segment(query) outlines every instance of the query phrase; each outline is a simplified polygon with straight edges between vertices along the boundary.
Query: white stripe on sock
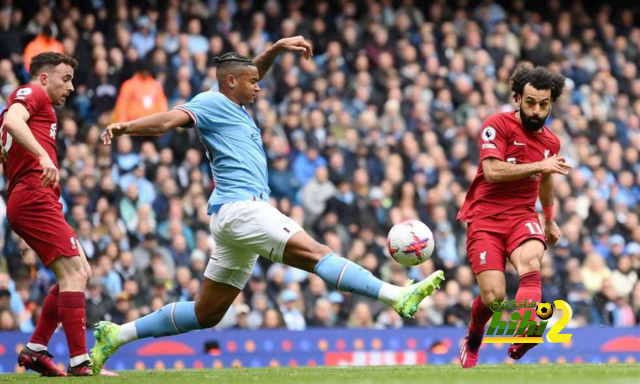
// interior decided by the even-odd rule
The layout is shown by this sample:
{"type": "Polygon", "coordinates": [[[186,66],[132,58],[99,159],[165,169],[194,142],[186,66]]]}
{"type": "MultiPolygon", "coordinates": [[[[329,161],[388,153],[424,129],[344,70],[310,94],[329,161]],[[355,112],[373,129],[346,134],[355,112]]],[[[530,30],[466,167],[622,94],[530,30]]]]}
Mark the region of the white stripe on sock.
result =
{"type": "Polygon", "coordinates": [[[173,303],[170,316],[171,316],[171,320],[174,327],[178,335],[179,334],[181,333],[177,325],[175,318],[175,312],[177,304],[178,303],[173,303]]]}
{"type": "Polygon", "coordinates": [[[137,331],[134,322],[130,322],[125,324],[120,327],[120,333],[118,336],[118,342],[122,345],[138,339],[137,331]]]}
{"type": "Polygon", "coordinates": [[[340,272],[336,283],[336,289],[340,290],[340,283],[343,277],[344,272],[345,272],[349,265],[348,261],[343,267],[340,272]]]}
{"type": "Polygon", "coordinates": [[[378,295],[378,301],[382,302],[390,306],[397,302],[398,299],[400,298],[401,288],[397,286],[383,282],[383,283],[378,295]]]}
{"type": "Polygon", "coordinates": [[[70,366],[73,367],[74,367],[84,362],[84,361],[88,361],[90,359],[88,354],[82,354],[84,355],[77,356],[70,359],[70,366]]]}
{"type": "Polygon", "coordinates": [[[33,343],[29,342],[26,346],[26,347],[35,352],[47,351],[47,346],[41,344],[33,343]]]}

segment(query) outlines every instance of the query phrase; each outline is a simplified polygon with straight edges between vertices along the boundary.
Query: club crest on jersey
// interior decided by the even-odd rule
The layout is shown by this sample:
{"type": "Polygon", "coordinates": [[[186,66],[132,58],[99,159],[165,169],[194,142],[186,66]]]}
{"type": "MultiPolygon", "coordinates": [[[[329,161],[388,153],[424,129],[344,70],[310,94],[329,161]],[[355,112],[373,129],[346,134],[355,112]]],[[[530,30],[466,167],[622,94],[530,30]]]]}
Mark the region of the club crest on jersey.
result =
{"type": "Polygon", "coordinates": [[[52,123],[50,129],[50,137],[54,139],[55,139],[57,130],[57,125],[56,123],[52,123]]]}
{"type": "Polygon", "coordinates": [[[496,137],[496,132],[495,128],[491,126],[487,126],[482,132],[482,137],[483,141],[488,142],[489,142],[493,141],[496,137]]]}

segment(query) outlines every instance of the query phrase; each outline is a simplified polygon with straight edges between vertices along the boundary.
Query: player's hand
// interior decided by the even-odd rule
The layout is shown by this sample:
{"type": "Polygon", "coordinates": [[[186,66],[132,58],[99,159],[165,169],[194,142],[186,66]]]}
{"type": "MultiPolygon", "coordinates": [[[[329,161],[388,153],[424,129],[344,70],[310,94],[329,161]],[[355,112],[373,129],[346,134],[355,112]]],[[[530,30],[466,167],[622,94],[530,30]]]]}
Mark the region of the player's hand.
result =
{"type": "Polygon", "coordinates": [[[554,220],[547,220],[544,225],[546,241],[552,245],[557,243],[561,236],[561,232],[558,226],[554,220]]]}
{"type": "Polygon", "coordinates": [[[42,187],[46,187],[52,185],[54,189],[58,187],[60,177],[58,170],[48,155],[39,159],[39,163],[43,170],[42,174],[40,178],[42,187]]]}
{"type": "Polygon", "coordinates": [[[115,123],[108,125],[103,133],[102,132],[101,138],[104,146],[111,145],[113,137],[118,137],[124,135],[126,132],[128,127],[128,123],[115,123]]]}
{"type": "Polygon", "coordinates": [[[567,163],[565,157],[561,156],[554,155],[554,156],[547,158],[540,162],[541,170],[540,174],[551,174],[555,173],[564,175],[568,175],[569,172],[573,167],[567,163]]]}
{"type": "Polygon", "coordinates": [[[291,51],[299,52],[303,54],[304,58],[308,60],[312,55],[313,57],[312,45],[301,36],[295,36],[297,37],[284,38],[277,41],[276,44],[279,48],[291,51]]]}

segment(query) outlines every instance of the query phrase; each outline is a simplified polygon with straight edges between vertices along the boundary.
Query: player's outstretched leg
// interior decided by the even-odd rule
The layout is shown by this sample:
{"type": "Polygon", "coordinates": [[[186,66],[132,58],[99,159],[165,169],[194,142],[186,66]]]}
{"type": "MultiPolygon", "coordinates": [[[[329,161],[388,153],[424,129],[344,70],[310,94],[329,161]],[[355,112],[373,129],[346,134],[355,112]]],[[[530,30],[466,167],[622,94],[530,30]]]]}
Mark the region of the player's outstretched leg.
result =
{"type": "Polygon", "coordinates": [[[179,334],[202,328],[197,320],[195,312],[195,302],[180,302],[168,304],[162,308],[133,322],[127,323],[121,326],[110,322],[104,321],[99,322],[94,333],[96,343],[91,352],[92,368],[95,376],[101,370],[108,358],[114,354],[122,345],[135,340],[151,337],[155,338],[179,334]]]}
{"type": "MultiPolygon", "coordinates": [[[[216,325],[222,318],[241,290],[234,286],[214,281],[209,278],[205,278],[196,302],[180,302],[168,304],[159,310],[132,322],[120,325],[105,321],[99,322],[94,333],[96,343],[91,352],[91,359],[94,375],[100,372],[107,360],[122,346],[135,340],[153,337],[156,338],[189,332],[194,330],[210,328],[216,325]]],[[[245,281],[240,284],[235,284],[244,286],[245,281]]]]}
{"type": "MultiPolygon", "coordinates": [[[[534,301],[539,304],[542,298],[541,285],[540,264],[544,251],[544,246],[539,240],[528,240],[512,252],[511,261],[517,269],[520,276],[519,281],[519,287],[515,299],[517,303],[526,300],[527,302],[534,301]]],[[[526,353],[538,344],[533,343],[514,343],[509,346],[508,353],[509,357],[519,361],[526,353]]],[[[526,308],[518,310],[523,319],[526,308]]],[[[521,336],[516,337],[527,337],[528,332],[521,336]]],[[[534,312],[532,320],[537,319],[534,312]]]]}
{"type": "Polygon", "coordinates": [[[493,270],[487,270],[479,273],[476,277],[478,283],[480,287],[481,293],[474,301],[472,306],[470,323],[460,349],[460,363],[463,368],[472,368],[476,366],[478,362],[480,349],[485,331],[485,326],[493,314],[490,308],[490,304],[497,300],[503,302],[505,295],[505,279],[503,271],[493,270]]]}
{"type": "Polygon", "coordinates": [[[412,318],[418,310],[419,305],[423,299],[432,294],[444,280],[444,274],[441,270],[435,272],[422,281],[404,287],[400,287],[386,283],[378,279],[369,271],[344,258],[335,254],[327,247],[318,243],[303,231],[299,231],[290,238],[286,245],[284,253],[284,263],[316,274],[320,277],[331,287],[342,291],[359,294],[372,299],[380,301],[392,307],[403,319],[412,318]]]}

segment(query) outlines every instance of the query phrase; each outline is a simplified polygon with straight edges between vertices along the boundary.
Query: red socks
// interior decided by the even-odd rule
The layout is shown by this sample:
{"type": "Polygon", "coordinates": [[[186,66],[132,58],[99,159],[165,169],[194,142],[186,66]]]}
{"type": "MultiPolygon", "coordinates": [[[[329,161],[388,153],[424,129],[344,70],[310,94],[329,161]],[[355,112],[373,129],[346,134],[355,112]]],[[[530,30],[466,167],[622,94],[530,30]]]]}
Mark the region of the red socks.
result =
{"type": "Polygon", "coordinates": [[[490,308],[486,307],[482,301],[481,296],[477,296],[474,301],[472,306],[471,315],[471,319],[469,329],[471,333],[477,336],[483,336],[485,327],[489,319],[493,316],[493,312],[490,308]]]}
{"type": "Polygon", "coordinates": [[[60,292],[58,302],[58,312],[59,318],[63,325],[66,336],[71,358],[87,354],[85,332],[86,334],[86,321],[85,298],[84,292],[60,292]]]}
{"type": "MultiPolygon", "coordinates": [[[[515,302],[518,303],[524,300],[528,303],[532,300],[540,304],[541,298],[541,276],[539,271],[533,271],[520,276],[520,284],[516,295],[515,302]]],[[[493,312],[483,304],[480,296],[475,298],[472,306],[471,315],[471,320],[469,329],[471,333],[478,336],[482,336],[487,322],[493,316],[493,312]]],[[[518,312],[523,316],[526,308],[522,308],[518,312]]]]}
{"type": "Polygon", "coordinates": [[[59,319],[58,310],[59,284],[57,284],[52,287],[43,304],[40,316],[33,334],[29,342],[35,344],[47,346],[52,335],[55,331],[60,321],[59,319]]]}
{"type": "MultiPolygon", "coordinates": [[[[520,276],[519,280],[520,284],[515,298],[516,304],[524,300],[528,303],[533,300],[537,303],[541,303],[541,276],[539,271],[533,271],[520,276]]],[[[524,311],[528,308],[521,308],[518,312],[522,316],[524,316],[524,311]]],[[[530,320],[536,320],[535,312],[530,320]]]]}

